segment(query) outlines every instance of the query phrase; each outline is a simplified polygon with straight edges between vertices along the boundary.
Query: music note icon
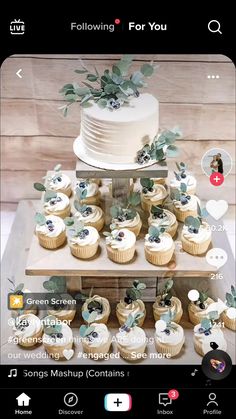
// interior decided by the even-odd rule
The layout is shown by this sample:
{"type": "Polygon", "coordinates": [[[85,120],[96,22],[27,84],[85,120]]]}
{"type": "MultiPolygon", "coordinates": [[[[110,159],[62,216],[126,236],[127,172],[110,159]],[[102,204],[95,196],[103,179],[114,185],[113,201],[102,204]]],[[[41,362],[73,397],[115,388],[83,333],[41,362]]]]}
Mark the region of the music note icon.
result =
{"type": "Polygon", "coordinates": [[[195,376],[197,371],[199,370],[195,369],[194,370],[191,374],[191,376],[195,376]]]}
{"type": "Polygon", "coordinates": [[[11,369],[9,372],[8,376],[9,378],[16,377],[17,377],[17,369],[11,369]]]}

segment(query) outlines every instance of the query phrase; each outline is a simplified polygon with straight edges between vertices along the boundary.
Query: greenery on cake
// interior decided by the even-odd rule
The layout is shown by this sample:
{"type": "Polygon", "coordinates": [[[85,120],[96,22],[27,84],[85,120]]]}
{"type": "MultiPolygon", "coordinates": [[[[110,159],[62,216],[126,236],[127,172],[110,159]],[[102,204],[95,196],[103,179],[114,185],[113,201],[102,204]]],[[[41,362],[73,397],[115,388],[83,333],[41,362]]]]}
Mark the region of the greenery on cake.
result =
{"type": "MultiPolygon", "coordinates": [[[[129,196],[127,200],[127,203],[125,207],[121,207],[120,205],[115,205],[110,208],[110,213],[114,222],[123,222],[127,220],[133,220],[137,214],[135,207],[140,204],[141,200],[140,195],[138,192],[134,192],[129,195],[129,196]]],[[[116,225],[111,223],[110,228],[115,230],[116,226],[116,225]]]]}
{"type": "Polygon", "coordinates": [[[95,327],[90,325],[96,320],[98,312],[97,311],[93,311],[91,312],[87,311],[83,311],[82,314],[83,319],[87,322],[87,325],[81,325],[79,331],[79,333],[82,338],[86,338],[91,342],[93,339],[98,337],[98,336],[97,332],[94,331],[95,327]]]}
{"type": "Polygon", "coordinates": [[[23,291],[24,285],[24,283],[20,283],[17,285],[16,286],[14,278],[7,278],[11,285],[10,284],[11,289],[10,287],[10,292],[11,292],[17,295],[24,295],[23,291]]]}
{"type": "Polygon", "coordinates": [[[172,279],[168,279],[165,284],[162,290],[160,295],[159,306],[163,307],[168,306],[172,305],[171,304],[172,293],[171,290],[173,286],[173,281],[172,279]]]}
{"type": "Polygon", "coordinates": [[[152,205],[151,209],[152,219],[164,219],[166,216],[164,209],[162,206],[156,206],[152,205]]]}
{"type": "Polygon", "coordinates": [[[148,241],[151,242],[159,243],[161,242],[161,238],[160,237],[165,231],[165,230],[164,226],[160,227],[150,226],[148,230],[148,236],[149,234],[148,241]]]}
{"type": "Polygon", "coordinates": [[[44,329],[44,333],[50,336],[50,338],[54,339],[58,338],[59,339],[63,338],[63,334],[61,332],[62,328],[62,324],[58,321],[56,317],[50,315],[46,317],[42,319],[42,321],[44,329]]]}
{"type": "Polygon", "coordinates": [[[146,284],[141,282],[138,281],[140,280],[134,280],[133,282],[133,286],[130,288],[126,289],[126,295],[124,298],[124,302],[127,304],[131,304],[135,301],[139,299],[141,299],[142,294],[141,291],[145,289],[146,289],[146,284]]]}
{"type": "Polygon", "coordinates": [[[167,313],[165,313],[160,316],[160,320],[164,321],[166,324],[165,328],[163,331],[166,335],[170,335],[171,331],[174,332],[177,328],[176,324],[174,323],[173,322],[174,319],[176,315],[176,311],[172,312],[170,308],[167,313]]]}
{"type": "Polygon", "coordinates": [[[70,239],[71,238],[76,238],[85,239],[86,236],[89,235],[89,230],[85,227],[83,222],[79,221],[73,217],[66,217],[64,220],[64,222],[67,228],[67,233],[70,239]]]}
{"type": "Polygon", "coordinates": [[[62,165],[61,164],[57,164],[53,169],[53,173],[51,174],[46,175],[46,176],[42,178],[45,179],[45,182],[47,186],[50,182],[56,183],[60,183],[62,180],[62,173],[61,169],[62,165]]]}
{"type": "Polygon", "coordinates": [[[49,278],[49,280],[43,282],[43,287],[48,291],[50,291],[56,293],[56,292],[60,293],[66,292],[66,280],[64,276],[53,276],[49,278]]]}
{"type": "Polygon", "coordinates": [[[187,165],[183,162],[179,162],[181,163],[176,162],[176,167],[177,165],[178,172],[175,172],[174,170],[174,174],[177,180],[180,181],[182,180],[180,179],[185,179],[187,175],[186,176],[187,165]]]}
{"type": "Polygon", "coordinates": [[[139,325],[139,321],[144,315],[144,313],[143,312],[139,312],[133,316],[134,315],[130,314],[129,315],[126,321],[121,327],[120,329],[121,331],[130,332],[132,328],[139,325]]]}
{"type": "Polygon", "coordinates": [[[86,76],[86,80],[81,83],[71,83],[64,85],[59,92],[67,102],[67,104],[61,107],[62,110],[65,117],[68,111],[68,107],[74,103],[79,102],[81,106],[86,107],[91,106],[91,102],[97,103],[100,108],[107,108],[113,110],[119,109],[123,105],[129,102],[130,98],[139,96],[140,94],[139,90],[147,86],[146,78],[151,77],[155,68],[153,63],[146,63],[142,64],[139,70],[132,73],[129,72],[134,58],[130,55],[124,55],[120,60],[113,65],[111,69],[105,69],[102,75],[99,73],[95,66],[91,72],[81,60],[81,68],[74,71],[78,74],[86,76]]]}
{"type": "Polygon", "coordinates": [[[236,308],[236,289],[232,284],[231,289],[231,293],[226,293],[226,305],[231,308],[232,306],[232,308],[236,308]]]}
{"type": "Polygon", "coordinates": [[[171,199],[173,199],[177,201],[181,201],[179,202],[183,205],[189,204],[188,203],[191,199],[191,194],[190,196],[187,192],[187,185],[184,183],[180,183],[180,189],[176,189],[178,188],[172,190],[170,195],[171,199]]]}
{"type": "Polygon", "coordinates": [[[198,330],[199,333],[203,333],[205,336],[209,336],[214,325],[216,320],[219,318],[219,314],[218,311],[213,311],[208,313],[207,317],[202,319],[200,324],[200,328],[198,330]]]}
{"type": "Polygon", "coordinates": [[[47,202],[51,201],[50,202],[51,205],[55,204],[57,202],[61,201],[61,199],[57,194],[56,192],[48,189],[42,183],[36,182],[33,185],[36,190],[41,192],[45,192],[44,195],[44,201],[47,202]]]}
{"type": "Polygon", "coordinates": [[[198,293],[197,299],[194,302],[194,304],[198,306],[199,308],[203,310],[205,309],[207,305],[208,293],[207,291],[197,291],[198,293]]]}
{"type": "Polygon", "coordinates": [[[174,127],[173,129],[169,130],[165,130],[155,136],[151,144],[145,144],[142,149],[137,152],[137,157],[136,159],[138,164],[143,164],[147,163],[152,160],[155,161],[161,161],[168,157],[174,157],[178,155],[178,148],[174,144],[177,138],[182,135],[178,127],[174,127]]]}
{"type": "Polygon", "coordinates": [[[191,233],[198,234],[199,230],[200,227],[203,221],[203,218],[207,216],[208,214],[207,210],[205,208],[201,209],[199,204],[197,202],[197,213],[198,213],[197,217],[189,216],[185,218],[184,224],[188,227],[188,231],[191,233]]]}

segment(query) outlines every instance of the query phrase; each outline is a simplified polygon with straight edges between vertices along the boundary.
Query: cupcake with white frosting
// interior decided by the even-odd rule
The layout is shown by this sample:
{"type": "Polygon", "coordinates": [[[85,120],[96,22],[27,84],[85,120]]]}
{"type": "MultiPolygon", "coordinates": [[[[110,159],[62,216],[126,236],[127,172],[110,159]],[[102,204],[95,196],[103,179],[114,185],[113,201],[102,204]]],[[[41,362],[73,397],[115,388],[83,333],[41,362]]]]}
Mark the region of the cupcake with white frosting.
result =
{"type": "Polygon", "coordinates": [[[61,164],[57,164],[54,168],[52,174],[51,174],[46,177],[46,188],[51,191],[60,192],[70,197],[72,192],[71,183],[71,181],[69,177],[61,171],[61,164]]]}
{"type": "Polygon", "coordinates": [[[68,218],[64,220],[68,228],[67,230],[68,242],[72,255],[80,259],[87,259],[92,257],[96,255],[98,248],[100,238],[98,232],[94,227],[88,226],[85,227],[83,223],[73,218],[68,218]]]}
{"type": "Polygon", "coordinates": [[[167,198],[168,194],[164,186],[160,184],[154,184],[154,180],[146,178],[141,178],[140,180],[141,186],[142,184],[141,203],[142,209],[145,211],[150,211],[152,206],[155,206],[162,205],[165,199],[167,198]]]}
{"type": "Polygon", "coordinates": [[[189,291],[188,296],[190,303],[188,306],[188,311],[190,322],[195,325],[201,322],[202,319],[206,317],[208,312],[209,312],[209,308],[214,302],[215,304],[214,300],[209,297],[208,296],[207,292],[199,291],[194,289],[189,291]]]}
{"type": "Polygon", "coordinates": [[[230,329],[236,331],[236,289],[232,284],[231,289],[231,293],[226,293],[226,302],[225,300],[226,307],[221,316],[221,320],[223,321],[225,326],[230,329]]]}
{"type": "Polygon", "coordinates": [[[164,227],[158,227],[150,226],[148,232],[145,237],[145,245],[144,243],[145,256],[148,261],[149,262],[155,265],[164,265],[168,263],[171,259],[173,255],[175,247],[172,237],[166,232],[164,227]]]}
{"type": "Polygon", "coordinates": [[[194,343],[194,347],[196,351],[199,355],[203,356],[210,351],[214,349],[225,351],[227,350],[227,343],[225,339],[222,331],[219,326],[214,322],[218,317],[218,312],[209,312],[207,317],[202,319],[200,324],[195,325],[194,330],[194,337],[193,339],[194,343]]]}
{"type": "Polygon", "coordinates": [[[180,185],[180,190],[176,189],[171,193],[171,197],[173,198],[173,210],[176,217],[178,221],[184,222],[185,218],[189,216],[197,217],[197,209],[199,204],[200,206],[200,202],[199,198],[186,192],[187,189],[186,184],[182,183],[180,185]]]}
{"type": "Polygon", "coordinates": [[[15,323],[13,327],[14,334],[18,344],[21,346],[26,347],[32,347],[40,343],[41,343],[42,334],[43,330],[40,319],[36,316],[33,314],[24,314],[19,316],[15,319],[15,323]]]}
{"type": "Polygon", "coordinates": [[[70,324],[74,318],[76,313],[76,302],[70,295],[66,293],[66,281],[65,277],[59,276],[52,276],[48,280],[43,282],[43,286],[46,290],[46,291],[51,293],[51,298],[49,298],[48,309],[48,315],[51,315],[62,321],[66,321],[70,324]]]}
{"type": "Polygon", "coordinates": [[[111,229],[121,229],[126,228],[133,232],[137,237],[139,234],[142,226],[142,222],[139,214],[135,208],[141,202],[140,198],[140,194],[136,192],[132,192],[128,198],[128,202],[126,207],[116,206],[111,206],[110,212],[112,219],[111,229]]]}
{"type": "Polygon", "coordinates": [[[90,205],[84,204],[80,205],[79,201],[74,201],[74,205],[77,211],[75,212],[74,217],[80,221],[84,223],[85,226],[90,226],[95,227],[97,231],[101,231],[104,225],[105,221],[104,214],[101,208],[95,205],[90,205]]]}
{"type": "Polygon", "coordinates": [[[172,279],[168,279],[164,285],[164,286],[160,294],[156,297],[156,301],[153,305],[153,313],[155,321],[160,320],[161,316],[164,314],[168,313],[170,311],[173,316],[172,320],[176,323],[179,323],[183,314],[183,311],[181,302],[177,297],[173,296],[171,290],[173,286],[173,281],[172,279]]]}
{"type": "Polygon", "coordinates": [[[109,318],[109,317],[111,310],[109,302],[107,299],[98,295],[95,295],[88,298],[87,298],[82,307],[82,312],[87,311],[90,315],[93,311],[94,312],[96,313],[96,317],[95,317],[93,322],[106,324],[109,318]]]}
{"type": "Polygon", "coordinates": [[[195,177],[187,172],[187,166],[185,163],[181,162],[180,163],[176,163],[176,164],[178,171],[174,172],[174,176],[175,177],[170,180],[170,190],[171,192],[176,189],[180,190],[180,186],[183,182],[186,186],[186,192],[189,194],[194,195],[196,191],[196,188],[197,182],[195,177]]]}
{"type": "Polygon", "coordinates": [[[145,351],[147,339],[144,330],[138,326],[139,318],[143,316],[143,313],[138,313],[134,315],[136,316],[129,315],[124,325],[120,328],[118,333],[116,335],[117,348],[119,352],[121,357],[129,361],[135,361],[139,359],[145,351]]]}
{"type": "Polygon", "coordinates": [[[106,246],[108,258],[114,262],[119,263],[126,263],[132,260],[134,256],[135,250],[136,237],[134,233],[128,229],[124,228],[119,230],[116,229],[111,231],[111,233],[107,232],[102,233],[106,236],[106,246]]]}
{"type": "Polygon", "coordinates": [[[188,253],[194,255],[201,255],[207,251],[211,242],[211,229],[209,225],[205,222],[204,222],[200,216],[198,217],[189,216],[185,218],[185,219],[181,237],[182,249],[188,253]]]}
{"type": "Polygon", "coordinates": [[[70,202],[68,196],[63,193],[57,192],[59,193],[55,193],[55,196],[45,201],[43,205],[45,213],[48,215],[54,215],[63,218],[63,219],[69,216],[71,211],[70,202]]]}
{"type": "Polygon", "coordinates": [[[49,215],[45,216],[37,212],[35,216],[36,226],[35,233],[41,246],[47,249],[56,249],[65,243],[66,239],[65,225],[63,221],[60,217],[53,215],[49,215]]]}
{"type": "Polygon", "coordinates": [[[135,316],[138,313],[143,313],[143,316],[138,319],[138,326],[142,326],[144,322],[146,316],[146,312],[145,305],[141,298],[142,294],[140,292],[146,288],[146,284],[139,282],[139,280],[134,280],[132,288],[127,288],[125,298],[119,302],[116,307],[116,315],[120,325],[122,325],[126,322],[129,315],[135,316]]]}
{"type": "Polygon", "coordinates": [[[166,226],[165,227],[165,231],[172,236],[173,238],[176,233],[178,227],[178,223],[174,214],[166,209],[156,206],[152,206],[151,209],[150,215],[148,219],[148,224],[156,227],[160,227],[162,225],[166,226]]]}
{"type": "Polygon", "coordinates": [[[108,354],[110,349],[112,340],[111,335],[106,325],[102,323],[95,322],[96,315],[98,314],[94,311],[90,313],[89,311],[83,311],[82,315],[87,324],[80,327],[80,334],[82,341],[83,351],[96,360],[104,358],[104,356],[108,354]]]}
{"type": "Polygon", "coordinates": [[[81,204],[94,205],[99,205],[100,203],[101,194],[98,187],[97,183],[92,182],[88,179],[84,179],[76,182],[75,189],[75,193],[79,200],[81,204]]]}
{"type": "Polygon", "coordinates": [[[169,310],[169,312],[161,316],[160,320],[157,320],[155,324],[155,336],[154,334],[155,344],[157,352],[164,354],[168,354],[172,357],[177,356],[180,352],[183,346],[185,341],[184,332],[183,328],[178,324],[173,321],[174,315],[176,315],[169,310]]]}
{"type": "Polygon", "coordinates": [[[47,352],[53,360],[58,360],[66,358],[65,351],[71,350],[73,346],[73,337],[72,330],[66,323],[62,322],[54,316],[48,316],[42,320],[43,326],[44,324],[43,344],[47,352]]]}

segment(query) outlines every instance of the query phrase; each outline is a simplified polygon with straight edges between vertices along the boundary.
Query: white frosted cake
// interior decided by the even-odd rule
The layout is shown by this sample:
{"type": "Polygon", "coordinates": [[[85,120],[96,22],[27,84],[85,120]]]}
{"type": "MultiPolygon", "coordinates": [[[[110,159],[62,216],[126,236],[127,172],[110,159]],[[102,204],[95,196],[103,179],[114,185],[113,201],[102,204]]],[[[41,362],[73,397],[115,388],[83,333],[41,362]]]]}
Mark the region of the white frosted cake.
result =
{"type": "Polygon", "coordinates": [[[100,108],[96,103],[92,102],[90,107],[81,108],[81,132],[74,149],[76,154],[84,161],[89,164],[93,164],[97,162],[97,167],[108,168],[113,165],[131,165],[136,164],[137,152],[146,144],[150,144],[158,133],[159,123],[159,107],[158,100],[150,94],[144,93],[137,97],[131,98],[128,104],[124,104],[118,109],[100,108]]]}

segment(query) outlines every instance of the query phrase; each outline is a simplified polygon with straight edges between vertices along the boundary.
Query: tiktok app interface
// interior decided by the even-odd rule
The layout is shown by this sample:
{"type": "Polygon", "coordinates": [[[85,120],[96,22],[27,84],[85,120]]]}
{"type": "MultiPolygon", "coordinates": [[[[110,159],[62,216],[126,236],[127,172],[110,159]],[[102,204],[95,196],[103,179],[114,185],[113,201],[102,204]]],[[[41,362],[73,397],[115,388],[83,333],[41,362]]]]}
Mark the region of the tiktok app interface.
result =
{"type": "MultiPolygon", "coordinates": [[[[1,367],[4,375],[8,417],[37,417],[47,412],[53,417],[69,417],[75,415],[87,418],[97,411],[101,417],[155,417],[169,415],[179,418],[191,399],[198,418],[206,416],[228,417],[233,395],[232,377],[235,361],[236,301],[235,272],[235,67],[230,58],[222,54],[113,54],[12,54],[6,58],[1,67],[1,142],[2,146],[1,197],[2,204],[1,367]]],[[[21,40],[26,29],[24,19],[11,20],[11,36],[21,40]]],[[[94,27],[81,27],[74,21],[72,31],[95,31],[94,27]]],[[[209,27],[214,35],[220,35],[216,21],[211,21],[209,27]]],[[[122,25],[121,20],[116,18],[114,26],[122,25]]],[[[139,30],[133,22],[130,31],[139,30]]]]}

